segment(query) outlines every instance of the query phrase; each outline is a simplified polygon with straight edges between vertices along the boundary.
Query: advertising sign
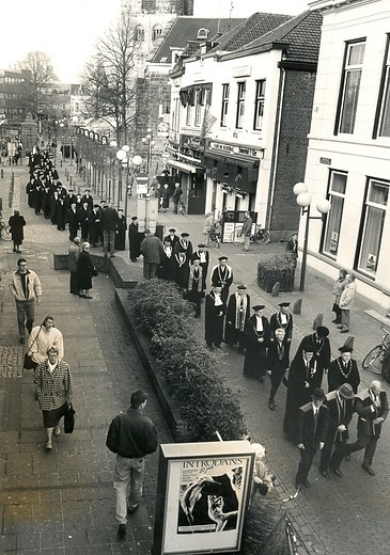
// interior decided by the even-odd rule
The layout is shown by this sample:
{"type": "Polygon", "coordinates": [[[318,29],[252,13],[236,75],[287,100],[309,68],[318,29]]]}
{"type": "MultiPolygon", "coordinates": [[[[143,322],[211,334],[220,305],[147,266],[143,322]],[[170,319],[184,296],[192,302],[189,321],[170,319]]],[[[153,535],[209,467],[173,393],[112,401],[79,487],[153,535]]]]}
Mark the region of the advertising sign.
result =
{"type": "Polygon", "coordinates": [[[251,485],[254,453],[248,441],[232,441],[207,443],[164,445],[160,445],[159,477],[156,512],[154,554],[196,554],[213,552],[218,553],[240,551],[243,526],[251,485]]]}

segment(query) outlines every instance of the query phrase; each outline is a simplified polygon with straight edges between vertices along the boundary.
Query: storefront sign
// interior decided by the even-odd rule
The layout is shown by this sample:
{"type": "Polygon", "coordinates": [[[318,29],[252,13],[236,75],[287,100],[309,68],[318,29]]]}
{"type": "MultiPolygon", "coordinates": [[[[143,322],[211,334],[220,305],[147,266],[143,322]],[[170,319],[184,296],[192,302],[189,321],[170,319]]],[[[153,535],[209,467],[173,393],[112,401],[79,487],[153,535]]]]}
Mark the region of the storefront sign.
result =
{"type": "Polygon", "coordinates": [[[153,551],[155,555],[216,553],[240,551],[245,514],[250,495],[254,454],[250,443],[246,441],[219,442],[160,445],[157,499],[153,551]]]}
{"type": "Polygon", "coordinates": [[[249,65],[244,65],[246,66],[241,66],[233,68],[232,72],[232,76],[235,77],[246,77],[251,75],[251,66],[249,65]]]}

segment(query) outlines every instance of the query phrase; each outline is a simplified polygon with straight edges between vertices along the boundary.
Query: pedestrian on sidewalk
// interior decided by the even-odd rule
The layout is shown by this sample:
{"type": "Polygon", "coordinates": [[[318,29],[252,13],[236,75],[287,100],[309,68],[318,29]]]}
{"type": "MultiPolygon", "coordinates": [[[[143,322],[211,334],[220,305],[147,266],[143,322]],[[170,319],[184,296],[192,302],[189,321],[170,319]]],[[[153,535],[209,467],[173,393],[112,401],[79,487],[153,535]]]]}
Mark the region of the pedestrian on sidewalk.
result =
{"type": "Polygon", "coordinates": [[[77,259],[77,280],[79,291],[79,298],[91,299],[93,298],[90,294],[90,289],[92,289],[92,278],[98,275],[97,271],[94,266],[90,253],[90,245],[88,242],[84,242],[81,247],[81,251],[77,259]]]}
{"type": "Polygon", "coordinates": [[[18,269],[12,273],[9,285],[10,290],[15,300],[17,315],[19,338],[21,344],[25,344],[25,329],[31,333],[35,316],[35,303],[40,304],[42,293],[42,287],[38,275],[27,267],[27,261],[24,257],[17,260],[18,269]]]}
{"type": "Polygon", "coordinates": [[[353,349],[346,345],[339,348],[340,356],[329,364],[329,367],[327,375],[328,383],[328,391],[330,392],[338,389],[344,383],[350,384],[355,394],[357,394],[358,387],[360,383],[360,376],[356,360],[352,359],[352,355],[353,349]]]}
{"type": "Polygon", "coordinates": [[[335,391],[328,393],[326,402],[329,412],[329,425],[324,447],[321,452],[320,471],[327,480],[329,476],[328,468],[337,476],[341,478],[342,474],[340,467],[345,454],[346,443],[348,438],[348,426],[352,418],[355,398],[354,392],[350,384],[344,383],[335,391]]]}
{"type": "Polygon", "coordinates": [[[271,381],[271,387],[268,405],[271,410],[275,410],[276,406],[275,397],[283,377],[284,376],[289,365],[289,351],[285,339],[286,334],[284,328],[279,328],[274,331],[274,340],[269,343],[267,351],[267,367],[271,381]]]}
{"type": "Polygon", "coordinates": [[[264,305],[255,305],[253,308],[254,314],[247,320],[245,328],[246,344],[245,360],[243,374],[248,377],[256,378],[263,384],[267,368],[267,362],[266,355],[269,338],[269,323],[267,318],[263,315],[264,305]]]}
{"type": "Polygon", "coordinates": [[[73,391],[72,378],[68,364],[59,358],[59,349],[55,346],[51,346],[47,352],[47,359],[36,367],[34,375],[34,381],[38,402],[43,414],[43,424],[47,432],[47,437],[46,450],[52,450],[52,435],[59,436],[61,432],[59,424],[61,419],[65,415],[67,408],[71,408],[73,400],[73,391]]]}
{"type": "Polygon", "coordinates": [[[121,209],[118,210],[118,221],[115,238],[115,251],[124,251],[125,249],[127,224],[126,219],[124,215],[124,211],[121,209]]]}
{"type": "Polygon", "coordinates": [[[214,228],[215,220],[214,216],[212,212],[210,212],[206,214],[206,218],[203,225],[203,242],[206,248],[208,245],[210,234],[214,228]]]}
{"type": "Polygon", "coordinates": [[[75,236],[73,242],[69,247],[68,252],[68,268],[70,272],[70,293],[75,295],[79,295],[79,290],[77,274],[77,262],[80,252],[80,238],[77,236],[75,236]]]}
{"type": "Polygon", "coordinates": [[[387,418],[389,411],[389,404],[387,394],[383,389],[380,381],[374,379],[371,383],[369,388],[362,391],[355,397],[355,410],[358,415],[358,421],[357,426],[358,438],[356,442],[352,444],[347,444],[345,452],[346,458],[349,459],[350,455],[356,451],[364,449],[364,459],[362,465],[363,470],[372,476],[376,474],[372,468],[372,464],[376,449],[377,443],[380,437],[383,423],[387,418]]]}
{"type": "Polygon", "coordinates": [[[341,324],[341,314],[340,301],[341,295],[344,289],[346,284],[346,280],[347,272],[344,268],[339,270],[339,275],[335,283],[332,291],[333,297],[333,303],[332,310],[335,314],[335,319],[331,322],[337,324],[341,324]]]}
{"type": "Polygon", "coordinates": [[[223,338],[223,329],[224,317],[226,309],[226,304],[223,302],[221,294],[221,287],[217,286],[213,286],[210,292],[205,297],[205,337],[206,343],[209,348],[220,348],[223,338]]]}
{"type": "Polygon", "coordinates": [[[298,254],[298,234],[294,233],[289,241],[287,242],[286,247],[286,253],[289,257],[291,261],[294,268],[297,266],[298,254]]]}
{"type": "Polygon", "coordinates": [[[275,476],[269,471],[265,462],[265,458],[266,450],[264,446],[259,443],[253,443],[252,447],[255,453],[255,458],[253,470],[253,481],[250,500],[250,505],[253,505],[255,495],[258,491],[263,496],[274,489],[275,476]]]}
{"type": "Polygon", "coordinates": [[[132,394],[130,407],[126,413],[121,413],[112,419],[107,436],[106,445],[110,451],[116,454],[116,460],[113,485],[116,496],[116,519],[119,524],[118,535],[120,539],[126,538],[126,530],[127,514],[132,514],[138,509],[142,495],[143,482],[145,470],[145,456],[156,451],[158,444],[156,427],[150,418],[144,415],[143,411],[147,403],[147,395],[141,389],[132,394]]]}
{"type": "Polygon", "coordinates": [[[300,460],[295,480],[295,486],[298,491],[302,485],[307,488],[310,488],[308,477],[313,461],[315,455],[318,449],[322,450],[324,447],[329,424],[329,414],[328,409],[324,403],[326,400],[326,396],[321,388],[316,388],[312,393],[310,402],[299,408],[298,429],[297,439],[300,452],[300,460]]]}
{"type": "Polygon", "coordinates": [[[178,205],[180,201],[183,191],[181,187],[179,182],[175,182],[175,189],[172,196],[173,205],[174,205],[173,211],[174,215],[178,213],[178,205]]]}
{"type": "Polygon", "coordinates": [[[244,221],[242,229],[242,234],[244,238],[244,250],[246,253],[249,249],[250,245],[250,239],[252,232],[252,226],[253,222],[249,211],[245,211],[244,216],[244,221]]]}
{"type": "Polygon", "coordinates": [[[246,342],[245,329],[246,323],[250,316],[250,297],[247,293],[247,287],[243,284],[237,286],[237,290],[236,293],[231,295],[229,299],[226,316],[225,333],[225,342],[231,347],[238,345],[239,352],[244,353],[246,342]]]}
{"type": "Polygon", "coordinates": [[[110,257],[114,257],[115,247],[115,236],[119,218],[113,202],[111,202],[108,207],[104,208],[102,212],[101,219],[102,226],[103,232],[103,251],[105,256],[108,256],[108,252],[110,253],[110,257]]]}
{"type": "Polygon", "coordinates": [[[33,328],[28,341],[28,352],[36,366],[41,363],[46,361],[48,357],[47,354],[48,350],[53,346],[58,349],[58,357],[61,362],[64,356],[63,337],[62,333],[57,329],[55,327],[55,320],[53,315],[47,315],[41,325],[37,326],[33,328]]]}
{"type": "Polygon", "coordinates": [[[350,323],[350,311],[354,302],[356,295],[357,289],[354,275],[349,273],[346,277],[346,283],[343,291],[341,295],[339,304],[341,311],[341,325],[337,327],[341,329],[340,333],[346,333],[349,331],[350,323]]]}
{"type": "Polygon", "coordinates": [[[163,246],[161,240],[156,236],[152,236],[150,229],[145,229],[145,237],[142,242],[140,246],[140,250],[143,256],[143,277],[146,279],[154,279],[156,276],[157,268],[160,263],[163,256],[163,246]]]}
{"type": "Polygon", "coordinates": [[[15,209],[13,216],[10,217],[8,223],[10,227],[11,234],[13,242],[13,252],[17,253],[21,253],[19,247],[22,245],[24,237],[24,231],[23,229],[26,224],[25,218],[21,215],[19,210],[15,209]]]}

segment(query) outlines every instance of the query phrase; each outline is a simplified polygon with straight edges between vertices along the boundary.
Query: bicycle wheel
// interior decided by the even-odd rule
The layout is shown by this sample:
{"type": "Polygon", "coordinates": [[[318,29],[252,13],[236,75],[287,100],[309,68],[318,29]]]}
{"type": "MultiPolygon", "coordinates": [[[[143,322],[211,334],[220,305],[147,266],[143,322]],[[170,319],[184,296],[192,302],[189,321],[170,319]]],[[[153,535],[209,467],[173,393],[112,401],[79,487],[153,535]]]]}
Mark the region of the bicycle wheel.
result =
{"type": "Polygon", "coordinates": [[[255,241],[260,244],[267,244],[270,242],[270,238],[269,233],[265,230],[261,230],[255,234],[255,241]]]}
{"type": "Polygon", "coordinates": [[[382,372],[384,353],[382,346],[378,345],[371,350],[362,361],[362,366],[364,369],[368,369],[377,374],[381,375],[382,372]]]}
{"type": "Polygon", "coordinates": [[[12,238],[11,233],[10,227],[6,224],[2,227],[1,231],[1,235],[2,239],[7,241],[11,241],[12,238]]]}

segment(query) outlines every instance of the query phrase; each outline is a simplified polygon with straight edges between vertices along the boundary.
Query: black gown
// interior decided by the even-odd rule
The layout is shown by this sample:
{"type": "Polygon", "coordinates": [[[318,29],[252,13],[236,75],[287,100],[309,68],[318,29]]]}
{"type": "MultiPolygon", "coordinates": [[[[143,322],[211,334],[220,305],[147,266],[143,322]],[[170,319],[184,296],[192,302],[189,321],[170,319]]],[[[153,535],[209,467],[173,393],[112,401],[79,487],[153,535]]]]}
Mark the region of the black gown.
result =
{"type": "Polygon", "coordinates": [[[215,346],[220,347],[223,337],[223,327],[226,305],[221,300],[221,304],[216,304],[216,297],[213,291],[206,295],[205,300],[205,338],[206,342],[209,347],[215,346]]]}
{"type": "Polygon", "coordinates": [[[129,226],[129,240],[130,258],[133,262],[140,256],[141,252],[140,247],[142,241],[141,236],[143,235],[139,233],[138,228],[138,224],[131,223],[129,226]]]}
{"type": "Polygon", "coordinates": [[[126,234],[126,228],[127,226],[125,217],[124,216],[120,218],[118,218],[118,224],[115,237],[115,250],[120,251],[121,251],[125,250],[126,234]]]}
{"type": "Polygon", "coordinates": [[[244,366],[244,375],[248,377],[260,378],[264,378],[267,367],[266,351],[269,339],[269,324],[267,318],[263,316],[261,317],[262,321],[263,331],[256,331],[256,324],[257,316],[253,315],[246,323],[245,329],[246,341],[246,350],[244,366]],[[262,342],[258,341],[263,338],[262,342]]]}

